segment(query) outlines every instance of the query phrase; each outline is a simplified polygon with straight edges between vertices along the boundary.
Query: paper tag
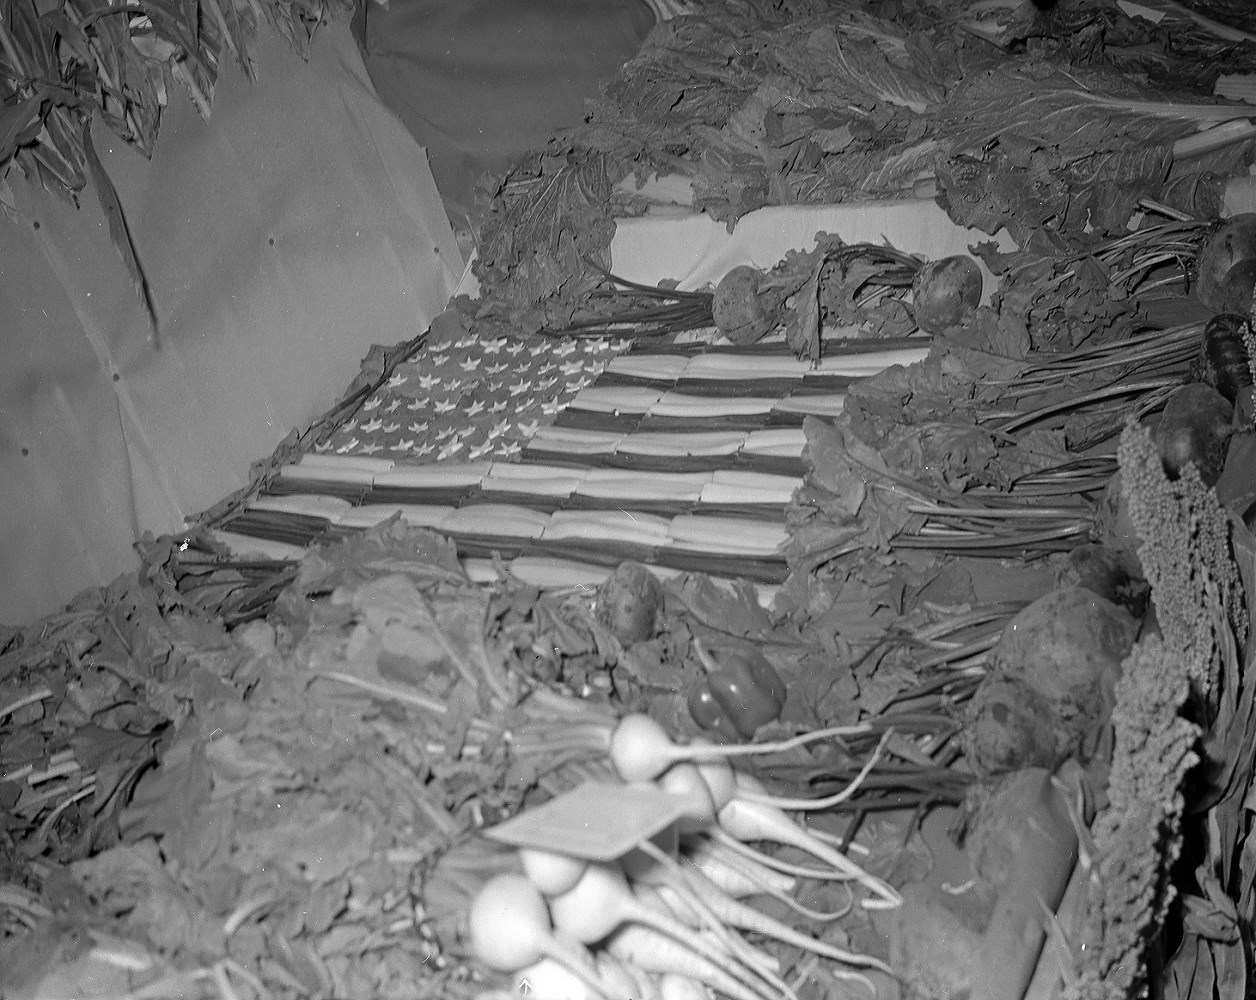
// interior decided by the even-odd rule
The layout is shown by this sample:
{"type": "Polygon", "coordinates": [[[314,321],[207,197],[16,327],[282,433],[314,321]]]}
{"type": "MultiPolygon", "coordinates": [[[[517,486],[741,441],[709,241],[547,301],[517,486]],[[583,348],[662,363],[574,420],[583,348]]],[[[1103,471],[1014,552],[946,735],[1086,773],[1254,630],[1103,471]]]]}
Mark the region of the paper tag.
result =
{"type": "Polygon", "coordinates": [[[685,801],[680,797],[646,785],[622,785],[588,782],[569,792],[485,831],[487,837],[509,845],[556,852],[592,861],[615,861],[644,841],[654,837],[674,823],[685,810],[685,801]]]}

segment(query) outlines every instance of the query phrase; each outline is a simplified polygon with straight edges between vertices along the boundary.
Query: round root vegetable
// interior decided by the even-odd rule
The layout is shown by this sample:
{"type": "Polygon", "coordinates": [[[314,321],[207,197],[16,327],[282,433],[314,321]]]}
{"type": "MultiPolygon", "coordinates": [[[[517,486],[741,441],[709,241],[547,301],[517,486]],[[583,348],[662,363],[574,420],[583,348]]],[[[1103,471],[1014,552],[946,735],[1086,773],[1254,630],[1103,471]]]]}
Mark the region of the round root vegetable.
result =
{"type": "Polygon", "coordinates": [[[1244,213],[1228,219],[1212,232],[1205,241],[1196,260],[1196,296],[1202,304],[1215,312],[1245,314],[1250,313],[1256,279],[1256,213],[1244,213]]]}
{"type": "Polygon", "coordinates": [[[565,892],[574,886],[583,875],[588,863],[586,860],[557,852],[521,847],[518,852],[525,872],[529,879],[543,894],[551,896],[565,892]]]}
{"type": "Polygon", "coordinates": [[[685,811],[678,820],[678,828],[681,834],[697,833],[707,828],[715,821],[716,809],[711,790],[698,768],[690,763],[682,762],[672,766],[658,780],[658,785],[664,791],[674,794],[686,803],[685,811]]]}
{"type": "Polygon", "coordinates": [[[1232,432],[1232,406],[1217,390],[1203,383],[1190,383],[1175,390],[1168,400],[1152,433],[1152,437],[1160,453],[1166,472],[1171,479],[1176,479],[1185,465],[1190,463],[1195,465],[1205,486],[1211,486],[1219,480],[1223,471],[1229,442],[1232,432]]]}
{"type": "MultiPolygon", "coordinates": [[[[526,996],[531,1000],[595,1000],[601,995],[564,965],[550,958],[544,958],[517,972],[514,978],[514,991],[505,995],[513,1000],[521,996],[526,996]]],[[[635,992],[618,994],[623,997],[635,997],[635,992]]]]}
{"type": "Polygon", "coordinates": [[[913,296],[912,309],[918,326],[926,333],[939,334],[962,324],[979,306],[983,287],[983,279],[980,267],[972,258],[965,255],[953,255],[934,261],[926,262],[915,275],[912,287],[913,296]]]}
{"type": "MultiPolygon", "coordinates": [[[[717,762],[729,757],[777,753],[823,739],[867,734],[871,729],[863,724],[825,729],[774,742],[731,746],[715,745],[696,740],[688,746],[677,746],[660,724],[648,716],[631,712],[620,720],[611,736],[610,757],[617,772],[625,782],[648,781],[656,779],[675,763],[686,761],[697,763],[701,771],[705,762],[717,762]]],[[[718,805],[720,792],[712,786],[712,793],[718,805]]]]}
{"type": "Polygon", "coordinates": [[[596,618],[607,626],[620,642],[626,646],[653,638],[657,633],[663,610],[665,596],[662,586],[656,577],[643,564],[623,561],[598,589],[596,604],[596,618]]]}
{"type": "Polygon", "coordinates": [[[547,957],[565,967],[599,997],[608,996],[607,989],[598,976],[591,956],[575,942],[554,935],[549,910],[539,890],[523,874],[503,873],[489,880],[473,900],[468,916],[469,940],[472,954],[494,971],[515,973],[547,957]]]}
{"type": "Polygon", "coordinates": [[[1250,322],[1245,315],[1227,313],[1214,316],[1206,323],[1201,344],[1200,363],[1204,382],[1213,387],[1231,404],[1237,403],[1240,392],[1253,385],[1252,364],[1245,337],[1250,335],[1250,322]]]}
{"type": "Polygon", "coordinates": [[[594,863],[590,865],[576,886],[551,901],[554,924],[558,929],[587,944],[602,941],[625,924],[639,924],[651,928],[673,940],[687,951],[720,966],[727,975],[764,997],[772,996],[750,970],[757,972],[769,984],[779,990],[784,984],[746,960],[746,955],[731,955],[679,921],[656,911],[634,896],[621,870],[611,865],[594,863]]]}
{"type": "Polygon", "coordinates": [[[1125,552],[1100,544],[1084,544],[1069,551],[1058,582],[1058,586],[1078,586],[1123,607],[1136,619],[1141,619],[1145,611],[1150,589],[1148,584],[1140,576],[1136,565],[1125,552]]]}
{"type": "Polygon", "coordinates": [[[775,328],[780,320],[778,301],[762,289],[763,274],[751,266],[741,264],[728,272],[715,287],[712,308],[716,327],[735,344],[744,345],[753,344],[775,328]]]}
{"type": "Polygon", "coordinates": [[[1082,587],[1060,587],[1033,602],[1009,621],[991,652],[989,673],[973,696],[965,736],[966,751],[975,771],[988,775],[1027,766],[1054,767],[1071,755],[1089,756],[1112,707],[1115,683],[1138,632],[1138,623],[1122,608],[1082,587]]]}

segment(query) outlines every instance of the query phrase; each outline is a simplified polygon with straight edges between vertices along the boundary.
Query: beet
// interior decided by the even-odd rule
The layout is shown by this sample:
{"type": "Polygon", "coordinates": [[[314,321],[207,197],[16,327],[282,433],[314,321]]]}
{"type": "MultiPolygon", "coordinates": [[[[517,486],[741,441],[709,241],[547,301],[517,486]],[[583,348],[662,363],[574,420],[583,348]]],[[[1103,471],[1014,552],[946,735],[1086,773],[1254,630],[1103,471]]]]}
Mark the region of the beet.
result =
{"type": "Polygon", "coordinates": [[[779,303],[773,295],[763,293],[761,283],[765,276],[750,265],[740,265],[727,273],[718,284],[714,293],[712,308],[716,327],[735,344],[746,345],[755,343],[777,326],[780,320],[779,303]]]}
{"type": "Polygon", "coordinates": [[[1237,401],[1239,393],[1253,384],[1251,364],[1245,339],[1250,330],[1250,322],[1244,315],[1224,313],[1212,317],[1205,325],[1199,360],[1203,381],[1214,388],[1232,404],[1237,401]]]}
{"type": "Polygon", "coordinates": [[[654,575],[639,562],[622,562],[598,590],[595,616],[626,646],[653,638],[657,633],[662,619],[665,597],[662,586],[654,575]]]}
{"type": "Polygon", "coordinates": [[[1226,220],[1207,237],[1196,259],[1196,279],[1195,294],[1199,301],[1214,312],[1225,313],[1248,314],[1252,309],[1253,290],[1256,285],[1256,213],[1244,213],[1226,220]]]}
{"type": "Polygon", "coordinates": [[[913,297],[912,308],[918,327],[928,334],[938,334],[960,325],[979,306],[983,287],[983,279],[980,267],[972,258],[965,255],[954,255],[925,263],[916,274],[912,285],[913,297]]]}
{"type": "Polygon", "coordinates": [[[1215,484],[1223,472],[1230,437],[1233,433],[1231,404],[1215,389],[1203,383],[1195,382],[1179,387],[1169,398],[1152,432],[1152,437],[1161,455],[1166,472],[1171,479],[1176,479],[1186,464],[1193,463],[1198,470],[1202,481],[1207,487],[1215,484]]]}

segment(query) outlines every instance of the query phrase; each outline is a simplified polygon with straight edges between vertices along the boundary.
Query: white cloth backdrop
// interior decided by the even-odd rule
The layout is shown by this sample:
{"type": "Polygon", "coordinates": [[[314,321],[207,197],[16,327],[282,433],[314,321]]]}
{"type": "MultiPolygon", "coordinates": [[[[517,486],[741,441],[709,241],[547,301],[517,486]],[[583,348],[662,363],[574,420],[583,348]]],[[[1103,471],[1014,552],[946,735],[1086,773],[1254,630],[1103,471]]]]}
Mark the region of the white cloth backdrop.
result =
{"type": "Polygon", "coordinates": [[[147,162],[98,126],[95,141],[121,197],[156,297],[161,344],[154,346],[92,191],[85,191],[79,211],[11,174],[19,219],[0,216],[0,623],[20,623],[57,609],[83,587],[108,582],[134,564],[133,543],[140,531],[167,532],[247,482],[250,463],[269,454],[292,427],[304,427],[339,398],[373,343],[394,344],[420,334],[443,308],[463,269],[423,151],[375,95],[346,24],[324,28],[306,62],[270,34],[256,48],[259,82],[249,83],[234,66],[224,64],[210,121],[202,121],[182,92],[172,92],[157,150],[147,162]]]}

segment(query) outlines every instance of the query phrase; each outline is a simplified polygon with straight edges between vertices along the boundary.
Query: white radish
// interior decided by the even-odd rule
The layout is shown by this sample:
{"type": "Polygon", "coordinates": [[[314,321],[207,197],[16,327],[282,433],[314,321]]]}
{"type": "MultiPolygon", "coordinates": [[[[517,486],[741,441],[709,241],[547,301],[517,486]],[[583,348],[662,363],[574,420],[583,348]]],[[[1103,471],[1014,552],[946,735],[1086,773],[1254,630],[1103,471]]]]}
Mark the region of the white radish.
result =
{"type": "MultiPolygon", "coordinates": [[[[650,972],[661,974],[674,973],[698,979],[734,1000],[759,1000],[760,995],[733,977],[718,964],[694,953],[666,935],[654,929],[636,924],[628,924],[617,930],[607,941],[606,949],[625,962],[650,972]]],[[[790,991],[785,994],[793,999],[794,994],[790,991]]]]}
{"type": "MultiPolygon", "coordinates": [[[[724,895],[698,869],[690,869],[684,872],[694,891],[725,924],[780,941],[812,953],[857,967],[873,968],[891,975],[891,968],[882,960],[843,949],[804,934],[761,911],[724,895]]],[[[667,887],[660,887],[659,893],[670,907],[684,907],[685,903],[677,896],[667,887]]]]}
{"type": "MultiPolygon", "coordinates": [[[[726,760],[720,759],[713,759],[704,761],[696,761],[696,766],[708,789],[716,812],[726,804],[736,793],[735,773],[726,760]]],[[[690,746],[701,747],[709,747],[715,745],[705,737],[696,737],[691,742],[690,746]]]]}
{"type": "MultiPolygon", "coordinates": [[[[788,893],[796,884],[796,879],[775,870],[749,856],[736,853],[725,843],[707,840],[702,846],[702,853],[692,856],[692,868],[686,868],[686,873],[697,869],[721,892],[736,900],[758,895],[769,895],[806,919],[818,922],[825,922],[840,919],[849,913],[854,901],[836,911],[822,912],[806,906],[788,893]]],[[[746,848],[738,842],[732,841],[740,848],[746,848]]]]}
{"type": "Polygon", "coordinates": [[[660,988],[661,1000],[713,1000],[709,989],[702,982],[695,978],[674,973],[668,973],[660,977],[660,988]]]}
{"type": "Polygon", "coordinates": [[[525,874],[542,893],[548,896],[557,895],[568,890],[578,882],[587,866],[587,860],[558,852],[534,848],[526,848],[520,847],[519,854],[525,874]]]}
{"type": "Polygon", "coordinates": [[[624,781],[630,782],[654,780],[672,765],[683,761],[698,762],[723,760],[729,757],[776,753],[823,739],[866,734],[872,730],[865,724],[830,728],[771,743],[727,745],[696,743],[685,746],[676,745],[661,725],[648,716],[632,712],[621,719],[611,736],[610,755],[614,767],[624,781]]]}
{"type": "Polygon", "coordinates": [[[627,966],[614,956],[606,952],[599,952],[595,958],[596,964],[601,980],[625,997],[634,997],[645,1000],[639,983],[635,976],[630,972],[627,966]]]}
{"type": "MultiPolygon", "coordinates": [[[[675,918],[700,934],[703,918],[683,895],[668,885],[653,886],[633,885],[633,893],[638,899],[655,911],[675,918]]],[[[754,967],[774,973],[780,973],[780,963],[778,959],[739,939],[739,943],[744,949],[744,959],[754,967]]],[[[712,907],[713,912],[719,912],[712,907]]]]}
{"type": "MultiPolygon", "coordinates": [[[[867,909],[896,907],[902,903],[902,897],[888,884],[866,872],[848,857],[798,826],[783,810],[764,802],[752,802],[736,797],[721,810],[718,817],[720,826],[735,839],[742,841],[766,840],[795,847],[825,862],[846,878],[857,881],[880,899],[864,900],[862,904],[867,909]]],[[[739,792],[742,786],[761,792],[763,787],[747,776],[739,776],[739,792]]]]}
{"type": "Polygon", "coordinates": [[[586,984],[595,996],[608,996],[607,990],[598,977],[591,956],[576,942],[554,933],[548,908],[538,888],[523,874],[502,873],[489,880],[472,901],[468,916],[469,939],[472,952],[480,961],[495,971],[513,973],[549,958],[565,967],[586,984]]]}
{"type": "Polygon", "coordinates": [[[830,809],[847,801],[859,790],[881,758],[894,732],[892,728],[887,730],[875,749],[854,779],[844,788],[833,794],[818,798],[786,797],[767,794],[760,786],[756,788],[748,782],[750,776],[742,775],[736,776],[737,787],[734,794],[749,801],[763,803],[783,809],[802,811],[813,811],[830,809]]]}
{"type": "MultiPolygon", "coordinates": [[[[608,864],[594,863],[589,865],[576,887],[550,901],[555,927],[588,945],[600,941],[625,924],[642,924],[668,936],[695,955],[725,966],[727,974],[754,988],[760,996],[770,996],[746,969],[754,968],[741,956],[731,955],[673,918],[654,911],[634,896],[621,869],[608,864]]],[[[779,990],[785,984],[777,979],[770,984],[779,990]]]]}
{"type": "MultiPolygon", "coordinates": [[[[842,871],[835,871],[832,867],[823,869],[805,865],[793,863],[755,849],[732,836],[721,827],[709,832],[710,838],[721,847],[751,863],[787,876],[792,876],[819,881],[851,881],[850,876],[842,871]]],[[[828,842],[815,831],[805,831],[811,835],[828,842]]]]}
{"type": "Polygon", "coordinates": [[[695,833],[707,829],[715,822],[716,808],[710,787],[697,766],[686,761],[672,766],[659,777],[658,784],[664,791],[677,796],[686,802],[685,811],[679,819],[677,825],[681,834],[695,833]]]}
{"type": "Polygon", "coordinates": [[[797,888],[797,879],[734,851],[718,840],[709,836],[686,841],[682,859],[702,870],[712,881],[728,894],[740,898],[761,894],[787,894],[797,888]]]}
{"type": "Polygon", "coordinates": [[[595,1000],[599,995],[567,967],[551,958],[544,958],[515,973],[514,982],[514,992],[512,1000],[524,995],[531,1000],[595,1000]]]}

